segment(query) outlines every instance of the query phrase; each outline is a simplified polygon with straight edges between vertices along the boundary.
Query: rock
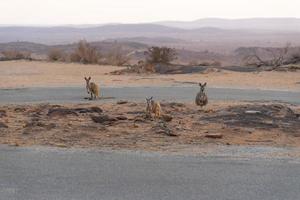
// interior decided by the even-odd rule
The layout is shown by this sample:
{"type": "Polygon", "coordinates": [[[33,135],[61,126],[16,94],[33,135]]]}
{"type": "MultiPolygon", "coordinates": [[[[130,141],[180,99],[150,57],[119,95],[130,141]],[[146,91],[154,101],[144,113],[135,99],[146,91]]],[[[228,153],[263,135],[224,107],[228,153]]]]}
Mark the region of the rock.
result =
{"type": "Polygon", "coordinates": [[[173,136],[171,137],[179,136],[173,132],[174,131],[170,129],[165,122],[159,122],[156,126],[152,127],[152,129],[155,133],[159,134],[163,134],[169,136],[173,136]]]}
{"type": "Polygon", "coordinates": [[[134,120],[135,124],[137,122],[146,122],[146,119],[141,117],[136,117],[134,120]]]}
{"type": "Polygon", "coordinates": [[[40,127],[44,128],[48,130],[52,129],[56,127],[56,124],[52,123],[48,124],[42,123],[44,122],[34,121],[33,119],[33,121],[25,123],[24,128],[40,127]]]}
{"type": "Polygon", "coordinates": [[[117,102],[117,104],[122,105],[123,104],[127,104],[129,102],[127,101],[121,100],[117,102]]]}
{"type": "Polygon", "coordinates": [[[256,129],[263,129],[267,130],[272,129],[280,129],[286,133],[291,134],[291,132],[295,132],[300,129],[300,121],[297,115],[291,108],[286,105],[282,104],[256,104],[251,104],[231,106],[227,108],[219,110],[216,110],[213,114],[204,116],[200,118],[201,121],[205,121],[210,122],[223,124],[229,127],[253,128],[256,129]]]}
{"type": "Polygon", "coordinates": [[[74,111],[81,113],[99,113],[99,114],[103,112],[104,111],[100,108],[98,107],[93,107],[89,108],[75,108],[74,111]]]}
{"type": "Polygon", "coordinates": [[[76,113],[77,112],[71,109],[61,108],[56,108],[54,109],[49,109],[48,113],[47,115],[51,117],[57,116],[59,117],[63,117],[69,115],[78,116],[78,114],[76,113]]]}
{"type": "Polygon", "coordinates": [[[0,128],[8,128],[8,127],[5,123],[1,122],[0,123],[0,128]]]}
{"type": "Polygon", "coordinates": [[[117,116],[116,119],[119,120],[126,120],[129,119],[125,116],[117,116]]]}
{"type": "Polygon", "coordinates": [[[162,120],[164,120],[166,122],[171,122],[173,118],[172,116],[168,115],[162,115],[162,120]]]}
{"type": "Polygon", "coordinates": [[[205,137],[210,138],[216,139],[220,139],[223,138],[223,135],[218,133],[208,133],[210,134],[206,134],[205,137]]]}
{"type": "Polygon", "coordinates": [[[15,108],[14,111],[17,112],[25,112],[26,110],[26,108],[18,107],[19,108],[15,108]]]}
{"type": "Polygon", "coordinates": [[[186,106],[182,103],[172,102],[168,104],[169,106],[174,108],[175,107],[182,107],[186,106]]]}
{"type": "Polygon", "coordinates": [[[7,114],[5,110],[0,110],[0,118],[5,117],[7,117],[7,114]]]}
{"type": "Polygon", "coordinates": [[[112,123],[117,121],[117,119],[115,118],[113,118],[107,115],[103,115],[99,116],[91,116],[91,118],[95,123],[108,124],[112,124],[112,123]]]}
{"type": "Polygon", "coordinates": [[[207,74],[212,73],[221,72],[221,70],[216,68],[209,68],[205,69],[202,73],[203,74],[207,74]]]}
{"type": "Polygon", "coordinates": [[[247,114],[261,114],[261,112],[259,111],[252,110],[248,110],[244,112],[247,114]]]}

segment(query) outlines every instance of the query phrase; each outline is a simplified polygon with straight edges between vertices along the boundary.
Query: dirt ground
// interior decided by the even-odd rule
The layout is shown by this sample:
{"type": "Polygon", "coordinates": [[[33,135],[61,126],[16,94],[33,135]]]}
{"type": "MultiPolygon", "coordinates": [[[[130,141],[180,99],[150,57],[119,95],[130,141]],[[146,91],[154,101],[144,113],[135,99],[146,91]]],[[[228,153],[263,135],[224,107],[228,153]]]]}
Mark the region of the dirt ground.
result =
{"type": "Polygon", "coordinates": [[[213,72],[205,74],[198,73],[194,74],[157,75],[109,75],[110,72],[120,69],[120,67],[108,66],[90,65],[70,64],[29,61],[10,61],[6,62],[0,62],[0,88],[42,87],[81,86],[85,84],[83,77],[86,76],[92,76],[93,80],[103,86],[107,87],[130,86],[167,86],[187,84],[194,84],[198,82],[208,82],[209,87],[236,88],[266,89],[279,90],[300,91],[300,72],[262,72],[258,73],[248,72],[237,72],[229,71],[213,72]]]}
{"type": "Polygon", "coordinates": [[[192,104],[186,104],[170,102],[162,102],[163,116],[159,119],[147,117],[145,113],[145,103],[126,102],[104,103],[100,105],[96,103],[55,105],[46,104],[34,105],[6,105],[0,106],[0,144],[20,146],[42,145],[60,147],[83,147],[140,150],[175,151],[182,146],[200,146],[212,144],[217,145],[258,145],[288,147],[300,147],[300,106],[285,105],[285,104],[237,102],[226,102],[214,101],[202,109],[192,104]]]}

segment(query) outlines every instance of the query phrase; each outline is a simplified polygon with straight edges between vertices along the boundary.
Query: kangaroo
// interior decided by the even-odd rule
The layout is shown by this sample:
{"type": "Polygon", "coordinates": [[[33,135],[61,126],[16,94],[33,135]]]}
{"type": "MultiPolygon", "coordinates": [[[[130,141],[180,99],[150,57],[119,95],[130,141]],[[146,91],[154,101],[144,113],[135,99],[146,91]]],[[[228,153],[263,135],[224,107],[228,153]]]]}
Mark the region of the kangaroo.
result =
{"type": "Polygon", "coordinates": [[[204,91],[207,84],[208,83],[201,84],[200,82],[199,84],[200,88],[200,92],[197,95],[195,101],[196,105],[203,107],[203,106],[207,105],[208,101],[208,98],[205,92],[204,91]]]}
{"type": "Polygon", "coordinates": [[[90,94],[91,94],[91,100],[95,99],[99,97],[99,90],[100,90],[98,85],[96,83],[92,82],[90,82],[91,78],[92,77],[86,78],[85,76],[86,85],[87,93],[90,94]]]}
{"type": "Polygon", "coordinates": [[[146,112],[148,116],[152,117],[152,113],[154,113],[154,116],[157,118],[161,117],[161,106],[159,102],[153,100],[153,97],[149,98],[146,98],[147,103],[146,112]]]}

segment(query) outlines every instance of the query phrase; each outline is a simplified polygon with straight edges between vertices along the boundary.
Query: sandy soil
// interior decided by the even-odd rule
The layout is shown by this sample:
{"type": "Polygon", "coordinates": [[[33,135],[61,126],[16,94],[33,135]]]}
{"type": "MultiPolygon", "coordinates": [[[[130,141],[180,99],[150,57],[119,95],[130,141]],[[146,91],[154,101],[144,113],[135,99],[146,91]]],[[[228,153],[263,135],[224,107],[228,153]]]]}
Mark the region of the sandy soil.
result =
{"type": "Polygon", "coordinates": [[[123,102],[125,104],[109,103],[97,104],[93,103],[72,105],[51,105],[47,104],[39,105],[8,105],[0,107],[0,140],[0,144],[6,144],[20,146],[41,145],[63,147],[84,147],[141,150],[177,151],[181,146],[204,146],[209,144],[218,145],[255,145],[300,147],[300,106],[289,107],[283,104],[236,102],[214,102],[202,109],[192,104],[162,102],[163,117],[159,119],[147,118],[144,111],[145,103],[123,102]],[[253,113],[245,114],[245,109],[263,110],[262,113],[253,113]],[[267,112],[263,111],[267,107],[267,112]],[[226,120],[227,116],[231,120],[226,120]]]}
{"type": "Polygon", "coordinates": [[[120,67],[109,66],[89,65],[55,63],[41,62],[16,61],[11,61],[7,62],[0,62],[0,88],[40,87],[80,86],[86,83],[82,80],[84,76],[92,76],[94,81],[98,83],[102,86],[110,87],[119,86],[166,86],[186,84],[193,84],[199,82],[208,82],[209,87],[247,88],[256,89],[266,89],[281,90],[300,91],[300,72],[272,72],[250,73],[233,72],[229,71],[215,72],[207,74],[195,74],[173,75],[107,75],[112,71],[120,69],[120,67]]]}

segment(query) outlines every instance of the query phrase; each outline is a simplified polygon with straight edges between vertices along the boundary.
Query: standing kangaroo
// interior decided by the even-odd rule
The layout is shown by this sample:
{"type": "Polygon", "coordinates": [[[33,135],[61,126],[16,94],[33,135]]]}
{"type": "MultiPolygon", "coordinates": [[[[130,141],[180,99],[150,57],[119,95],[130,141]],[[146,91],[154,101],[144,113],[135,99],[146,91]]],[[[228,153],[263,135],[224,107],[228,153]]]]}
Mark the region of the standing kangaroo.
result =
{"type": "Polygon", "coordinates": [[[201,84],[200,82],[199,84],[200,88],[200,92],[197,95],[195,101],[196,105],[203,107],[203,106],[207,105],[208,101],[208,98],[205,92],[204,91],[207,84],[208,83],[201,84]]]}
{"type": "Polygon", "coordinates": [[[157,118],[159,118],[161,115],[161,111],[162,113],[160,103],[153,100],[153,97],[150,98],[146,98],[147,104],[146,111],[147,115],[151,117],[153,112],[155,114],[153,115],[157,118]]]}
{"type": "Polygon", "coordinates": [[[96,83],[92,82],[90,82],[91,78],[92,77],[86,78],[85,76],[86,85],[87,93],[90,94],[91,94],[91,100],[95,99],[99,97],[99,90],[100,90],[98,85],[96,83]]]}

